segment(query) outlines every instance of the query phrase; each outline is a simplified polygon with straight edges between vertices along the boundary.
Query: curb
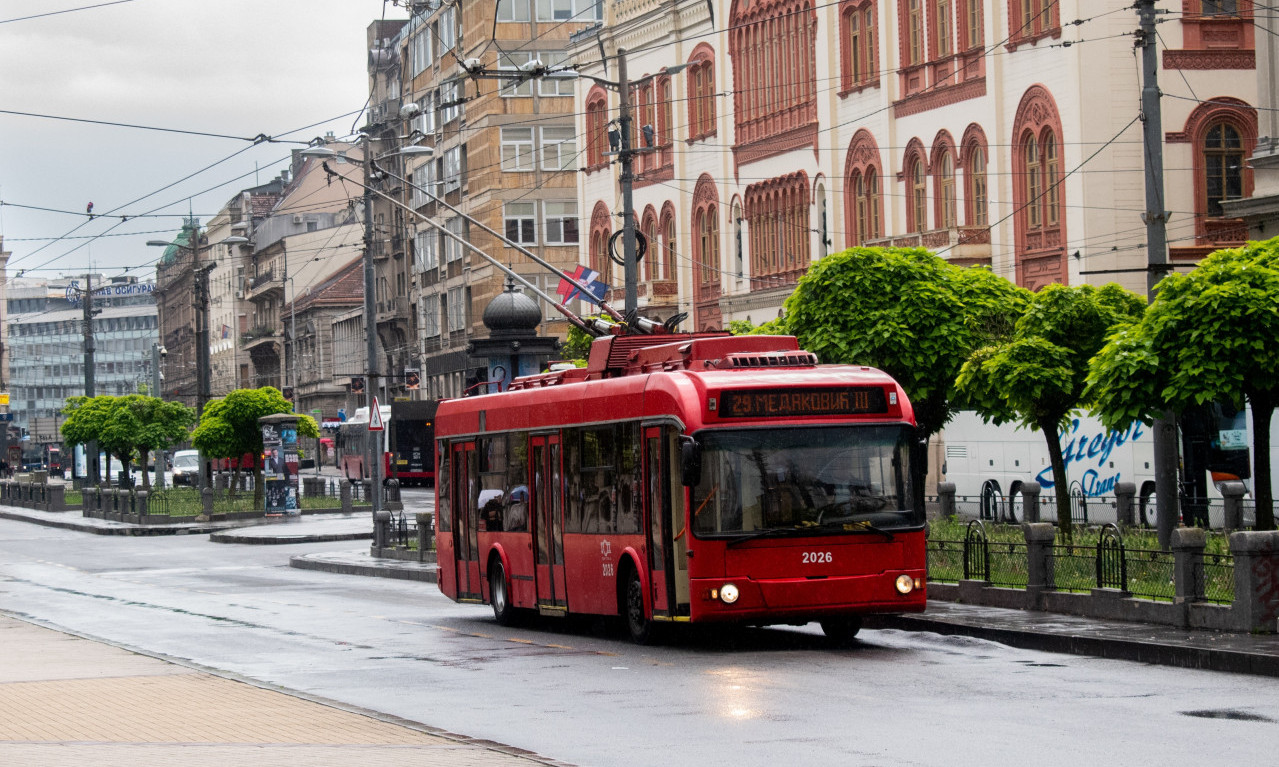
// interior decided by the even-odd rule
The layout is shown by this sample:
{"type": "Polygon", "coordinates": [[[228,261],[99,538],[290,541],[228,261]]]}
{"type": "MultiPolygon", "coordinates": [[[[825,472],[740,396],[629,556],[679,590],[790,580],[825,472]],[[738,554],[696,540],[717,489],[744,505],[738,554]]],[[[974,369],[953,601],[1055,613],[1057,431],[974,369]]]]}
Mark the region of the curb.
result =
{"type": "Polygon", "coordinates": [[[1279,677],[1279,658],[1263,654],[1232,650],[1157,644],[1152,642],[1083,636],[1078,634],[1054,634],[967,624],[907,615],[867,616],[867,628],[888,628],[906,631],[924,631],[950,636],[965,636],[991,641],[1023,649],[1137,662],[1157,665],[1264,676],[1279,677]]]}
{"type": "Polygon", "coordinates": [[[437,582],[438,567],[434,565],[422,565],[415,563],[404,565],[393,563],[365,564],[333,560],[330,555],[313,554],[290,557],[290,567],[338,574],[382,577],[433,583],[437,582]]]}
{"type": "Polygon", "coordinates": [[[214,533],[237,525],[216,524],[212,525],[196,525],[144,526],[132,525],[115,527],[92,525],[74,522],[40,518],[22,514],[0,511],[0,519],[31,523],[47,527],[72,530],[100,535],[141,536],[184,535],[214,533]]]}
{"type": "Polygon", "coordinates": [[[252,536],[223,531],[211,534],[210,541],[220,543],[270,545],[318,542],[320,543],[372,539],[373,532],[320,534],[304,534],[293,536],[280,536],[266,535],[252,536]]]}

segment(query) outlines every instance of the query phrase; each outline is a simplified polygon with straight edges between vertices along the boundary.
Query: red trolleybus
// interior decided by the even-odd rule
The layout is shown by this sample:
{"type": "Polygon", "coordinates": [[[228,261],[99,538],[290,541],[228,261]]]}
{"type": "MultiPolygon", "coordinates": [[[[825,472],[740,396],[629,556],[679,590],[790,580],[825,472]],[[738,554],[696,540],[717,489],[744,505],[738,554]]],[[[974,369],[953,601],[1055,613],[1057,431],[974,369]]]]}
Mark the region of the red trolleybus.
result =
{"type": "Polygon", "coordinates": [[[910,479],[909,454],[914,432],[913,409],[898,384],[882,372],[865,367],[820,365],[789,336],[670,335],[601,337],[592,344],[588,367],[516,379],[509,391],[440,402],[436,417],[439,586],[456,601],[490,603],[498,623],[507,624],[523,609],[549,615],[621,615],[634,641],[644,643],[665,622],[727,622],[756,625],[818,621],[836,643],[852,639],[866,614],[916,612],[925,608],[924,516],[910,479]]]}
{"type": "Polygon", "coordinates": [[[437,403],[433,399],[402,402],[393,402],[390,407],[389,432],[389,447],[391,454],[392,471],[388,476],[393,476],[403,485],[434,485],[436,463],[435,456],[434,421],[437,403]]]}

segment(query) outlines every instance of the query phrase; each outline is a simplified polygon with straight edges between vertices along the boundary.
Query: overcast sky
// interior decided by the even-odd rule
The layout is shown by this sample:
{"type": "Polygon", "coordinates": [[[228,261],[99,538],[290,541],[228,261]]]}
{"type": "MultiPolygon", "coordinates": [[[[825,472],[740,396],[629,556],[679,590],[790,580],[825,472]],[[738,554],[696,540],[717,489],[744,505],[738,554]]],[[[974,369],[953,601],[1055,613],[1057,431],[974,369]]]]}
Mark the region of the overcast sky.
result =
{"type": "Polygon", "coordinates": [[[357,113],[367,100],[365,30],[374,19],[408,17],[403,8],[381,0],[45,0],[0,0],[0,202],[0,233],[11,256],[7,275],[54,277],[93,270],[112,276],[126,272],[150,278],[161,249],[145,246],[148,239],[171,239],[189,208],[204,223],[241,189],[269,181],[285,167],[292,144],[253,144],[247,141],[19,115],[15,112],[251,138],[260,134],[302,141],[330,130],[340,137],[364,122],[357,113]],[[83,215],[91,201],[96,220],[83,215]]]}

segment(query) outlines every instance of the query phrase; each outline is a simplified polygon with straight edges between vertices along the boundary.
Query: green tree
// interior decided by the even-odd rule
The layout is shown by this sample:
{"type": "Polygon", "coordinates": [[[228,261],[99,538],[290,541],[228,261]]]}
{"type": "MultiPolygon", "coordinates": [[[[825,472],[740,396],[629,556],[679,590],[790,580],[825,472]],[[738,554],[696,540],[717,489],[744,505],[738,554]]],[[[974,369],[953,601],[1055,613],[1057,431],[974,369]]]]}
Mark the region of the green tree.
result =
{"type": "MultiPolygon", "coordinates": [[[[247,454],[259,458],[264,450],[258,419],[264,416],[292,412],[292,405],[275,387],[264,387],[259,389],[241,389],[230,392],[227,396],[209,402],[205,407],[199,424],[191,434],[193,445],[206,455],[215,458],[241,458],[247,454]]],[[[298,414],[298,437],[318,438],[319,430],[315,421],[310,415],[298,414]]],[[[260,461],[255,461],[255,505],[260,506],[263,498],[263,479],[260,461]]]]}
{"type": "Polygon", "coordinates": [[[135,452],[143,469],[143,488],[150,488],[150,474],[145,470],[151,452],[169,449],[186,441],[196,420],[195,410],[177,402],[167,402],[158,398],[139,395],[130,395],[120,398],[112,420],[112,429],[121,431],[121,438],[132,443],[131,454],[135,452]]]}
{"type": "Polygon", "coordinates": [[[1065,465],[1060,442],[1060,431],[1071,413],[1090,404],[1085,395],[1089,362],[1103,346],[1112,327],[1139,319],[1146,305],[1142,298],[1113,283],[1099,288],[1089,285],[1068,286],[1056,284],[1047,286],[1034,295],[1024,315],[1016,322],[1011,339],[976,350],[961,368],[957,380],[959,391],[986,419],[999,423],[1015,421],[1042,433],[1049,451],[1060,528],[1068,541],[1073,535],[1065,465]]]}
{"type": "MultiPolygon", "coordinates": [[[[96,441],[100,449],[111,452],[103,437],[113,413],[115,398],[103,395],[94,397],[79,396],[68,398],[62,412],[66,419],[60,428],[64,443],[68,445],[87,445],[96,441]]],[[[99,484],[101,477],[95,473],[92,484],[99,484]]],[[[88,464],[91,469],[96,465],[91,457],[88,464]]]]}
{"type": "Polygon", "coordinates": [[[960,268],[923,249],[854,248],[827,257],[813,264],[786,302],[783,321],[763,326],[796,335],[802,348],[815,353],[822,362],[867,365],[881,369],[899,381],[911,400],[921,439],[911,459],[917,487],[922,487],[927,471],[927,441],[943,427],[957,409],[955,382],[961,366],[973,350],[1008,332],[1031,294],[984,268],[960,268]]]}
{"type": "Polygon", "coordinates": [[[1140,321],[1120,329],[1095,359],[1088,379],[1099,417],[1108,428],[1123,428],[1134,420],[1150,421],[1167,409],[1176,412],[1215,401],[1250,404],[1253,417],[1253,491],[1256,504],[1256,528],[1275,530],[1270,454],[1270,424],[1279,396],[1279,263],[1279,237],[1209,254],[1191,273],[1169,275],[1158,284],[1156,296],[1140,321]]]}

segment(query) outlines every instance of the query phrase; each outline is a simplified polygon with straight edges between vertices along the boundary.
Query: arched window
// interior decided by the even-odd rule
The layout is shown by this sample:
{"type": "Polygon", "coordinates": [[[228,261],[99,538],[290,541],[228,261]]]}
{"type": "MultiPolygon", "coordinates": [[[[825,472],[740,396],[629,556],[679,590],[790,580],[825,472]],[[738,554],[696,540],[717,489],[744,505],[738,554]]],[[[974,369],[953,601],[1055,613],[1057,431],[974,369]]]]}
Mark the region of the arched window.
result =
{"type": "Polygon", "coordinates": [[[883,236],[881,224],[882,214],[880,195],[880,174],[882,166],[877,145],[870,133],[864,129],[859,129],[850,143],[845,166],[845,243],[847,247],[863,245],[868,241],[878,239],[883,236]]]}
{"type": "Polygon", "coordinates": [[[703,139],[716,133],[716,116],[714,51],[706,42],[697,46],[689,60],[687,75],[689,140],[703,139]]]}
{"type": "Polygon", "coordinates": [[[1028,89],[1017,108],[1013,133],[1014,227],[1017,244],[1016,269],[1018,284],[1035,290],[1049,282],[1066,282],[1066,237],[1064,217],[1065,195],[1060,168],[1062,141],[1060,117],[1050,93],[1042,86],[1036,85],[1028,89]]]}
{"type": "Polygon", "coordinates": [[[927,182],[926,165],[923,158],[922,147],[912,149],[908,147],[906,165],[906,179],[908,186],[907,209],[908,231],[914,233],[927,231],[927,182]]]}
{"type": "Polygon", "coordinates": [[[586,128],[587,170],[602,168],[606,163],[605,153],[608,149],[607,126],[607,95],[602,87],[596,86],[588,93],[585,104],[586,128]]]}
{"type": "Polygon", "coordinates": [[[607,206],[601,201],[596,203],[592,213],[589,246],[590,267],[601,275],[599,279],[606,284],[613,286],[613,262],[609,255],[608,248],[608,242],[611,235],[611,219],[607,206]]]}
{"type": "Polygon", "coordinates": [[[673,206],[668,202],[663,207],[660,226],[661,234],[661,246],[653,255],[655,261],[654,265],[655,279],[662,280],[668,280],[673,279],[678,255],[678,243],[676,232],[675,211],[673,206]]]}
{"type": "Polygon", "coordinates": [[[728,25],[730,53],[733,59],[735,136],[739,145],[750,144],[793,130],[795,126],[814,124],[816,119],[816,14],[813,0],[734,0],[728,25]]]}
{"type": "Polygon", "coordinates": [[[931,163],[935,196],[934,215],[936,227],[940,229],[952,229],[958,226],[957,211],[958,199],[955,175],[955,160],[954,143],[948,131],[942,130],[934,140],[931,163]]]}
{"type": "Polygon", "coordinates": [[[646,241],[646,253],[643,259],[643,278],[650,281],[660,278],[655,266],[660,257],[660,242],[658,238],[657,218],[653,206],[648,206],[643,213],[640,230],[646,241]]]}
{"type": "Polygon", "coordinates": [[[989,226],[989,201],[987,181],[987,153],[984,133],[974,124],[965,133],[963,159],[965,210],[965,221],[968,226],[989,226]]]}
{"type": "Polygon", "coordinates": [[[1241,133],[1234,123],[1223,119],[1210,124],[1205,132],[1201,145],[1204,163],[1203,180],[1204,196],[1200,208],[1210,217],[1219,217],[1223,215],[1221,201],[1243,198],[1245,161],[1245,154],[1241,133]]]}
{"type": "Polygon", "coordinates": [[[842,48],[841,65],[842,84],[845,91],[879,84],[877,35],[878,23],[877,0],[845,0],[841,5],[841,27],[840,31],[842,48]]]}
{"type": "Polygon", "coordinates": [[[811,261],[810,215],[809,186],[807,175],[803,171],[747,186],[745,198],[746,216],[749,226],[752,263],[752,278],[757,287],[767,288],[794,284],[811,261]]]}
{"type": "Polygon", "coordinates": [[[694,325],[701,331],[719,327],[721,315],[718,302],[721,289],[720,276],[720,255],[718,193],[711,176],[703,174],[694,188],[692,213],[694,262],[693,274],[694,310],[694,325]]]}

